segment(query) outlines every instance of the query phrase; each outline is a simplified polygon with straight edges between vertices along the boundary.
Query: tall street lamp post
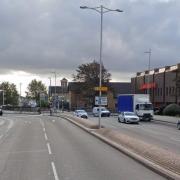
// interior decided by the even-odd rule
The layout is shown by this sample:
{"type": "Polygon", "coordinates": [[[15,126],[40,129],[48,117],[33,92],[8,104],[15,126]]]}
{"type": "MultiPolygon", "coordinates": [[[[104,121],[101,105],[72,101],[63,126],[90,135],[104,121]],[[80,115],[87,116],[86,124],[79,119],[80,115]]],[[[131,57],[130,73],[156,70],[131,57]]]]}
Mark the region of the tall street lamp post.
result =
{"type": "Polygon", "coordinates": [[[51,77],[47,78],[50,80],[50,84],[49,91],[49,99],[50,101],[51,93],[51,77]]]}
{"type": "Polygon", "coordinates": [[[150,86],[149,88],[150,78],[150,72],[151,58],[151,48],[149,48],[149,51],[145,51],[144,53],[149,54],[148,65],[148,70],[149,74],[148,75],[148,82],[147,89],[147,93],[148,95],[150,91],[149,90],[150,86]]]}
{"type": "MultiPolygon", "coordinates": [[[[51,73],[55,74],[54,75],[55,81],[55,90],[54,94],[56,95],[54,95],[55,99],[55,109],[56,107],[56,98],[57,100],[56,93],[56,71],[51,73]]],[[[51,91],[51,93],[52,93],[52,92],[51,91]]]]}
{"type": "Polygon", "coordinates": [[[103,32],[103,14],[111,11],[122,12],[124,11],[117,9],[111,9],[107,8],[102,5],[98,6],[100,7],[94,7],[80,6],[81,9],[90,9],[95,11],[99,13],[100,13],[101,20],[100,23],[100,57],[99,64],[100,62],[99,77],[99,123],[98,125],[100,129],[101,127],[101,99],[102,93],[101,89],[102,85],[102,48],[103,32]]]}

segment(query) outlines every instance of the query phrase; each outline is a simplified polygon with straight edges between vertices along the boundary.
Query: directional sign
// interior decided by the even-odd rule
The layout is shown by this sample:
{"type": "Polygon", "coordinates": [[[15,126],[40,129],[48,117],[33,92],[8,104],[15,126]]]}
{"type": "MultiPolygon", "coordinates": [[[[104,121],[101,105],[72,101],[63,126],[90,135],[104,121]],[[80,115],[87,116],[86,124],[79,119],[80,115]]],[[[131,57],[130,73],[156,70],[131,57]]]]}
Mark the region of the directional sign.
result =
{"type": "Polygon", "coordinates": [[[106,106],[107,104],[107,98],[108,97],[104,96],[100,98],[99,96],[96,96],[95,99],[95,105],[101,105],[106,106]]]}
{"type": "Polygon", "coordinates": [[[94,90],[97,91],[108,91],[108,88],[106,87],[100,86],[102,87],[95,87],[94,90]]]}

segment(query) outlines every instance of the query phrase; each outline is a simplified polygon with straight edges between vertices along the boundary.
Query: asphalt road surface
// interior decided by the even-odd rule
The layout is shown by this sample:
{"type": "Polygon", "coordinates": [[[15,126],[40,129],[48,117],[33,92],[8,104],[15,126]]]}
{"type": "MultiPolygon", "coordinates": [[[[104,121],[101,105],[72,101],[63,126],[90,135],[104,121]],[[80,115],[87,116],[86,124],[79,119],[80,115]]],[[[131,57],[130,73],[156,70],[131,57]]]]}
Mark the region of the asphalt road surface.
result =
{"type": "MultiPolygon", "coordinates": [[[[144,141],[148,143],[150,143],[172,152],[176,153],[180,153],[180,132],[177,128],[175,124],[162,123],[154,121],[149,122],[145,121],[140,121],[139,124],[131,124],[119,123],[117,117],[102,117],[101,120],[101,124],[107,127],[109,127],[117,130],[125,134],[144,141]]],[[[90,115],[89,120],[96,122],[98,122],[98,118],[96,117],[91,116],[90,115]]]]}
{"type": "Polygon", "coordinates": [[[0,180],[153,180],[158,180],[165,179],[150,170],[111,147],[104,143],[67,121],[56,117],[41,116],[15,115],[6,116],[0,117],[0,180]]]}

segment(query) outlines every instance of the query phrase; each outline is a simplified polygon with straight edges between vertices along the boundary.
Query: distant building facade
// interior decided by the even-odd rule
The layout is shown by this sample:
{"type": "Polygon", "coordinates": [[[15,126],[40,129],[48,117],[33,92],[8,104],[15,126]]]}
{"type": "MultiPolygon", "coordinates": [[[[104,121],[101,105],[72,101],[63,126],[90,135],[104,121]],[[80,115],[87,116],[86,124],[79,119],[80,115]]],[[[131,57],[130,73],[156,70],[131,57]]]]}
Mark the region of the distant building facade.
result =
{"type": "MultiPolygon", "coordinates": [[[[92,101],[92,99],[85,97],[82,95],[80,89],[82,88],[83,82],[69,82],[64,78],[63,83],[61,79],[61,86],[50,86],[49,89],[49,96],[54,97],[52,96],[56,96],[65,98],[63,99],[68,102],[69,108],[70,110],[74,110],[79,108],[90,109],[92,110],[92,107],[95,106],[92,101]]],[[[108,97],[107,98],[108,103],[107,108],[111,110],[112,111],[116,111],[117,103],[117,98],[118,94],[128,94],[132,93],[131,88],[131,83],[129,82],[126,83],[122,82],[110,82],[109,85],[110,89],[106,92],[102,94],[108,97]]],[[[97,95],[98,97],[98,93],[97,91],[97,95]]]]}
{"type": "Polygon", "coordinates": [[[168,66],[160,68],[156,68],[152,70],[149,71],[139,72],[136,74],[136,77],[131,78],[132,92],[137,94],[142,93],[149,93],[150,95],[151,100],[155,107],[166,105],[173,103],[175,103],[180,104],[180,63],[172,66],[168,66]]]}

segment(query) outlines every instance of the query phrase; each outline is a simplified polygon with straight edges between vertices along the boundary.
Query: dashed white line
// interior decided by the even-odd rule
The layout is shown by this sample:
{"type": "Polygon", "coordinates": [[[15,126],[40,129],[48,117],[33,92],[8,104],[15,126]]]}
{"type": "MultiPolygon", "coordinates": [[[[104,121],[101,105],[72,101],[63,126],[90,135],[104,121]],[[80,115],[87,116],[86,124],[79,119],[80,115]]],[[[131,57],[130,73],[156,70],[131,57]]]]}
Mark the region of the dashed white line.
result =
{"type": "Polygon", "coordinates": [[[52,153],[51,148],[49,143],[47,143],[47,146],[49,155],[53,154],[52,153]]]}
{"type": "Polygon", "coordinates": [[[54,162],[51,162],[51,164],[54,176],[55,180],[59,180],[59,179],[56,169],[54,162]]]}
{"type": "Polygon", "coordinates": [[[46,142],[48,140],[46,132],[44,135],[45,137],[46,142]]]}
{"type": "Polygon", "coordinates": [[[43,129],[44,133],[46,131],[44,127],[43,129]]]}

